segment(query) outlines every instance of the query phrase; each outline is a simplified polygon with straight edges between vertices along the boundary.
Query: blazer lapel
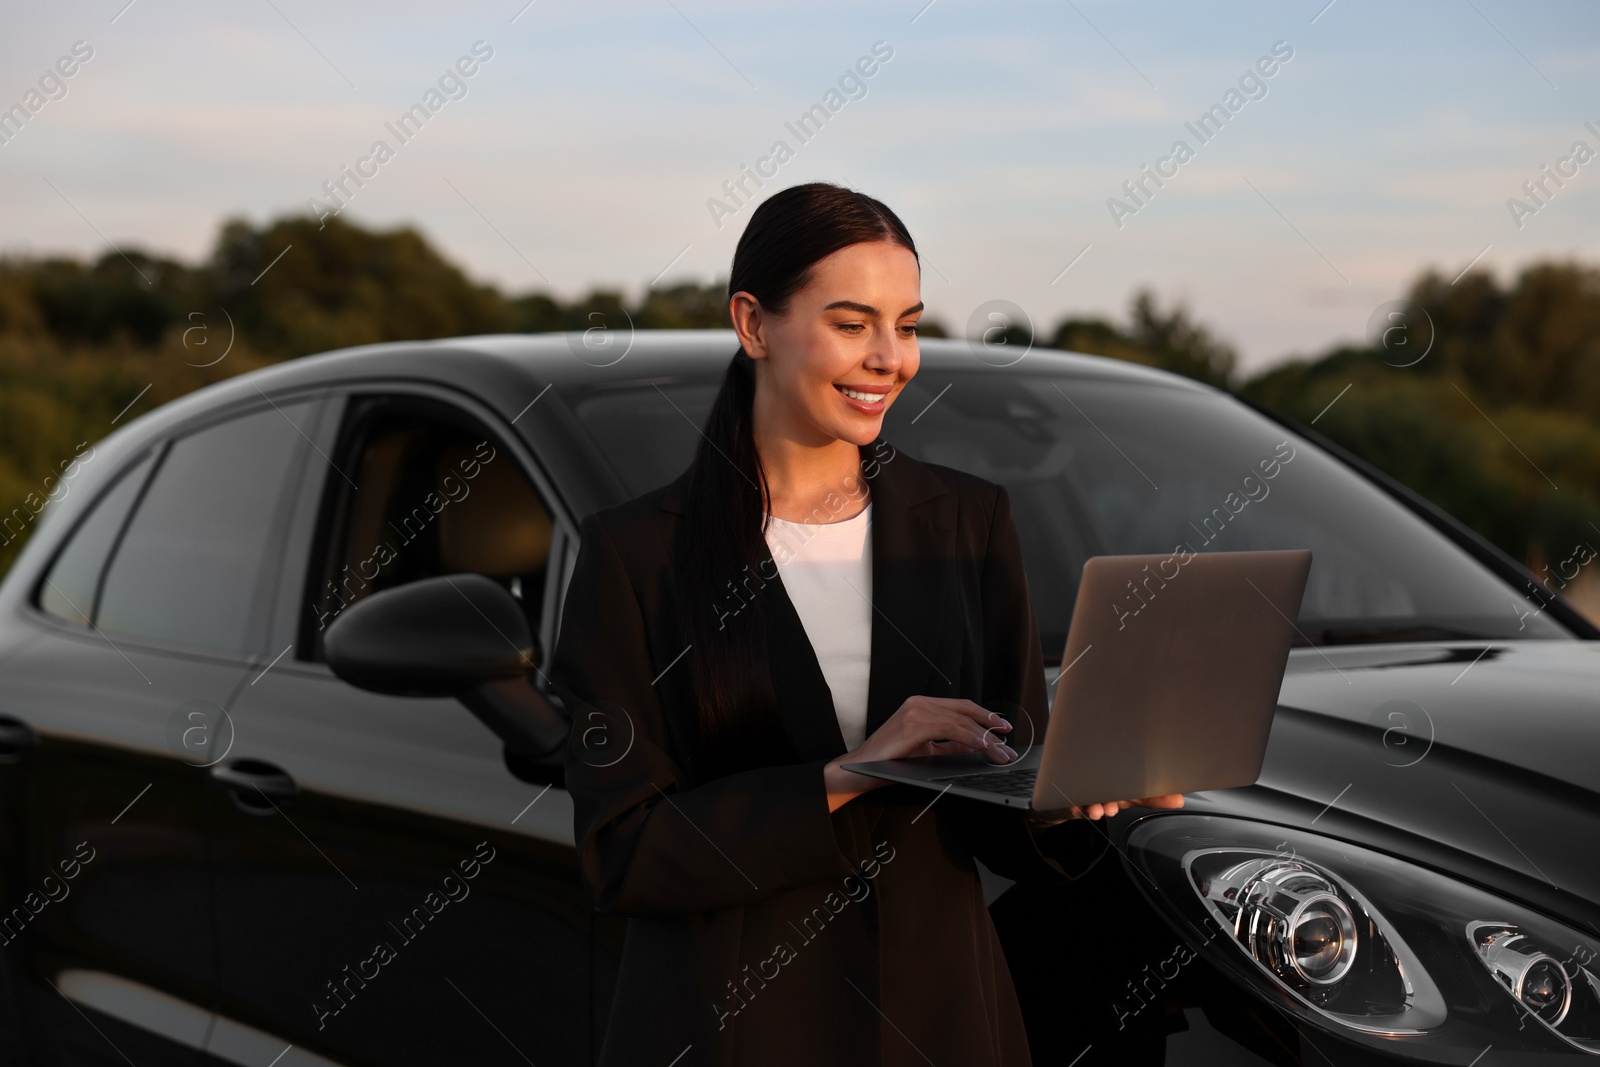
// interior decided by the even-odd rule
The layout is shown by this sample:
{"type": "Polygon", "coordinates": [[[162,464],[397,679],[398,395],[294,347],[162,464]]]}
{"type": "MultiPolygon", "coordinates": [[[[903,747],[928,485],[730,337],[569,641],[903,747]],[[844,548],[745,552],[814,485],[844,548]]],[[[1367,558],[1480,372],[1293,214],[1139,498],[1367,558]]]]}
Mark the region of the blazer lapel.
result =
{"type": "Polygon", "coordinates": [[[873,498],[872,545],[872,644],[868,701],[867,734],[879,728],[910,695],[956,695],[951,665],[940,661],[944,632],[956,620],[944,611],[952,569],[950,557],[956,522],[956,497],[932,472],[915,460],[897,452],[880,438],[872,447],[877,458],[864,464],[873,498]]]}
{"type": "MultiPolygon", "coordinates": [[[[866,728],[869,735],[894,713],[906,697],[915,694],[956,695],[952,667],[939,659],[946,627],[953,621],[943,609],[950,587],[950,551],[955,530],[956,496],[921,463],[896,451],[881,438],[863,451],[863,470],[872,494],[871,546],[872,558],[871,657],[866,728]]],[[[769,669],[780,722],[799,762],[833,758],[846,752],[833,699],[812,645],[763,540],[759,576],[773,575],[761,586],[767,613],[769,669]]],[[[661,503],[665,511],[680,511],[685,478],[676,479],[661,503]]]]}
{"type": "MultiPolygon", "coordinates": [[[[802,622],[780,579],[776,577],[764,586],[768,633],[768,665],[779,716],[799,762],[833,758],[847,751],[838,723],[833,697],[802,622]]],[[[777,568],[763,543],[762,573],[777,575],[777,568]]]]}
{"type": "MultiPolygon", "coordinates": [[[[778,569],[764,540],[759,544],[760,558],[755,575],[747,581],[760,584],[750,591],[760,596],[767,620],[767,664],[779,725],[796,762],[835,758],[846,751],[832,695],[803,624],[778,575],[778,569]]],[[[677,514],[682,513],[689,478],[687,471],[667,486],[661,502],[662,509],[677,514]]],[[[740,624],[736,617],[729,625],[740,624]]]]}

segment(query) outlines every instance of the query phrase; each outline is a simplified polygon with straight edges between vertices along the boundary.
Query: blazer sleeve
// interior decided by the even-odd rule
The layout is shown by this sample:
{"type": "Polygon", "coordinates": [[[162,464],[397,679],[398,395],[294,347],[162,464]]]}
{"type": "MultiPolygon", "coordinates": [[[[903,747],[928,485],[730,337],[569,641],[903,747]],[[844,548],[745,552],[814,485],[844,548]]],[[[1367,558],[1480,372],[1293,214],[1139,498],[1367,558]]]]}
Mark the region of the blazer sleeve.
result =
{"type": "Polygon", "coordinates": [[[663,708],[641,603],[616,544],[596,514],[581,523],[579,556],[565,597],[564,617],[548,677],[573,722],[565,760],[566,785],[574,802],[574,828],[581,874],[600,910],[626,915],[675,915],[738,906],[792,888],[850,874],[855,869],[841,849],[840,837],[854,851],[856,821],[835,819],[829,811],[822,760],[743,771],[688,788],[689,778],[669,754],[663,708]]]}
{"type": "MultiPolygon", "coordinates": [[[[1013,734],[1022,737],[1031,718],[1036,733],[1033,742],[1041,745],[1049,713],[1040,639],[1007,490],[998,485],[992,509],[987,548],[980,572],[983,647],[982,652],[982,697],[978,703],[1013,720],[1013,734]],[[1028,717],[1019,721],[1018,709],[1028,717]]],[[[1083,878],[1110,849],[1110,838],[1104,828],[1085,818],[1041,828],[1029,822],[1024,811],[969,800],[964,807],[972,822],[974,854],[993,872],[1017,881],[1056,883],[1083,878]]]]}

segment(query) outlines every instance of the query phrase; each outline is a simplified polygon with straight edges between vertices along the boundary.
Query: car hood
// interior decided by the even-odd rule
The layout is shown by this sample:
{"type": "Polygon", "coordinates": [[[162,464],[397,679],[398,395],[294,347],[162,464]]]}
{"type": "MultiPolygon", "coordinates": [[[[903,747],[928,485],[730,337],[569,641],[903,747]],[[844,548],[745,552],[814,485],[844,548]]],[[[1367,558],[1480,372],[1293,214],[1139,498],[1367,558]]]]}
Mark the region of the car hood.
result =
{"type": "Polygon", "coordinates": [[[1290,657],[1262,773],[1255,788],[1200,794],[1197,808],[1288,822],[1390,851],[1576,916],[1600,914],[1600,861],[1600,643],[1564,641],[1465,642],[1296,649],[1290,657]]]}

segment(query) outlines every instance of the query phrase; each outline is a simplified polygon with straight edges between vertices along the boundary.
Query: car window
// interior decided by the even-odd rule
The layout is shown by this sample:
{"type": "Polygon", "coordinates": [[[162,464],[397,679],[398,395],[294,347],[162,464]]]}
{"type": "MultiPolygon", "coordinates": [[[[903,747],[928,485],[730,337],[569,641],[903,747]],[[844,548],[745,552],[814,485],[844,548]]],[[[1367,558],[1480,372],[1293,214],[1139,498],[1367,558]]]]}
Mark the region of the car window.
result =
{"type": "Polygon", "coordinates": [[[87,625],[93,616],[95,594],[108,557],[151,467],[154,453],[147,453],[118,476],[79,522],[52,563],[38,591],[38,607],[58,618],[81,625],[87,625]]]}
{"type": "MultiPolygon", "coordinates": [[[[1044,373],[925,369],[896,402],[885,421],[883,437],[910,456],[970,472],[1008,487],[1047,661],[1055,663],[1065,642],[1083,564],[1092,554],[1171,554],[1180,544],[1195,552],[1310,547],[1314,559],[1297,626],[1314,643],[1472,638],[1550,638],[1571,636],[1548,615],[1397,501],[1327,453],[1222,394],[1175,385],[1123,382],[1044,373]]],[[[565,399],[626,485],[640,493],[663,483],[689,465],[715,386],[703,379],[594,390],[568,386],[565,399]]]]}
{"type": "Polygon", "coordinates": [[[309,425],[314,401],[269,407],[175,439],[168,448],[113,555],[96,611],[96,624],[102,629],[236,653],[246,652],[261,577],[284,484],[306,442],[299,428],[309,425]]]}
{"type": "Polygon", "coordinates": [[[660,392],[650,384],[617,387],[582,385],[567,386],[563,391],[565,401],[575,411],[595,441],[599,454],[606,459],[630,494],[639,495],[672,481],[692,463],[700,432],[720,386],[720,379],[677,381],[660,386],[660,392]]]}
{"type": "MultiPolygon", "coordinates": [[[[318,634],[346,607],[376,592],[445,573],[475,572],[499,581],[522,602],[532,633],[539,633],[553,525],[549,510],[515,458],[493,434],[463,413],[411,400],[356,404],[337,465],[351,476],[349,482],[334,480],[339,499],[327,521],[322,580],[311,597],[311,615],[318,634]]],[[[308,645],[320,656],[320,640],[308,645]]]]}
{"type": "MultiPolygon", "coordinates": [[[[1549,638],[1571,635],[1402,504],[1314,445],[1221,394],[1188,388],[1077,379],[1040,374],[988,374],[967,372],[916,383],[921,394],[901,398],[913,415],[948,381],[951,389],[922,419],[902,418],[886,428],[886,437],[919,458],[962,469],[1008,486],[1042,631],[1058,653],[1064,643],[1082,564],[1091,554],[1172,554],[1180,546],[1191,552],[1310,548],[1314,559],[1297,624],[1314,643],[1463,638],[1549,638]]],[[[1142,602],[1132,593],[1126,603],[1100,610],[1136,611],[1142,602]]]]}

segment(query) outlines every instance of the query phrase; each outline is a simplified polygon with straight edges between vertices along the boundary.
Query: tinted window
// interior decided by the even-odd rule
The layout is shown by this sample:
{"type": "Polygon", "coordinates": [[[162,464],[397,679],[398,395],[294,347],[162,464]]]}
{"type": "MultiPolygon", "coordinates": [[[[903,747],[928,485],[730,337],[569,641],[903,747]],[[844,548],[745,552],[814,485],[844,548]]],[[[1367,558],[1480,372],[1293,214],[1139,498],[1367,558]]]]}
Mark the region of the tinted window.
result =
{"type": "Polygon", "coordinates": [[[522,602],[533,633],[538,634],[553,525],[551,515],[513,455],[475,423],[434,415],[411,404],[389,405],[381,401],[355,417],[358,428],[338,465],[351,474],[356,487],[340,482],[341,501],[336,511],[326,574],[311,606],[318,633],[346,606],[377,591],[444,574],[475,572],[498,580],[522,602]]]}
{"type": "MultiPolygon", "coordinates": [[[[1047,657],[1052,664],[1063,647],[1083,562],[1093,554],[1171,554],[1180,544],[1193,551],[1311,548],[1314,560],[1298,626],[1314,643],[1459,637],[1544,638],[1567,636],[1553,620],[1404,507],[1313,445],[1222,395],[1177,386],[1132,384],[1016,371],[954,372],[926,369],[906,389],[885,421],[884,437],[909,455],[979,475],[1008,487],[1047,657]]],[[[641,492],[669,480],[690,463],[699,433],[668,404],[668,396],[699,425],[709,409],[711,393],[703,381],[571,394],[569,402],[627,486],[641,492]]]]}
{"type": "Polygon", "coordinates": [[[96,588],[108,556],[149,471],[152,457],[147,454],[120,475],[80,522],[51,566],[38,593],[39,607],[55,616],[86,626],[93,614],[96,588]]]}
{"type": "Polygon", "coordinates": [[[261,574],[285,480],[306,442],[299,428],[309,428],[312,401],[262,410],[174,440],[158,468],[113,557],[95,619],[100,628],[234,652],[249,651],[247,637],[261,574]]]}
{"type": "Polygon", "coordinates": [[[599,450],[632,495],[639,495],[673,480],[691,464],[700,433],[721,382],[715,381],[678,381],[657,387],[649,384],[618,387],[568,387],[565,398],[594,438],[599,450]]]}
{"type": "Polygon", "coordinates": [[[898,402],[884,435],[918,458],[962,469],[1006,485],[1011,495],[1043,637],[1057,651],[1063,645],[1083,561],[1092,554],[1129,554],[1310,548],[1314,559],[1297,624],[1315,643],[1480,637],[1560,637],[1566,632],[1412,512],[1315,446],[1220,394],[1179,387],[1143,386],[1033,374],[967,372],[921,381],[898,402]],[[952,388],[913,425],[910,421],[947,382],[952,388]]]}

